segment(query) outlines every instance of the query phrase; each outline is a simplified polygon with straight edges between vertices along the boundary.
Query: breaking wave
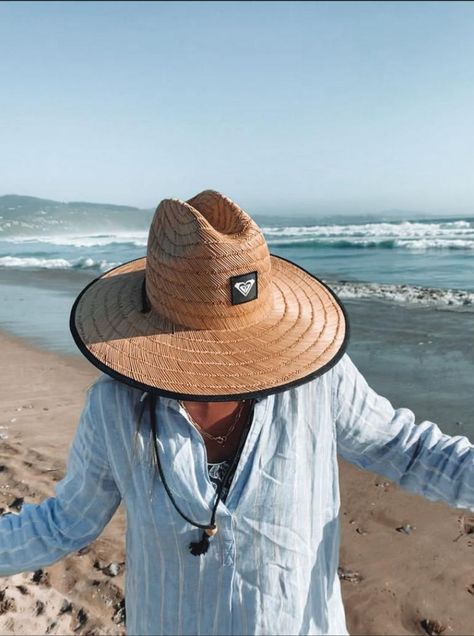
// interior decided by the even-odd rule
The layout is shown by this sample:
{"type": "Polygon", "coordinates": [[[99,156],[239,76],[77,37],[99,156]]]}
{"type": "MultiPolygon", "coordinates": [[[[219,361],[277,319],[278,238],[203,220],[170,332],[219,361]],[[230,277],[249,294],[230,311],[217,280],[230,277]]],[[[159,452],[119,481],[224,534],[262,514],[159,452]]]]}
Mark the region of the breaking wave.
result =
{"type": "Polygon", "coordinates": [[[461,308],[474,310],[474,292],[458,289],[431,288],[405,284],[389,284],[346,281],[327,281],[329,285],[341,299],[362,299],[377,298],[383,300],[444,308],[461,308]]]}
{"type": "MultiPolygon", "coordinates": [[[[438,250],[474,250],[474,219],[458,220],[376,222],[326,225],[322,224],[299,226],[261,226],[269,247],[296,248],[332,248],[405,249],[417,251],[438,250]]],[[[43,244],[76,248],[117,246],[128,248],[145,248],[147,243],[147,231],[123,230],[110,232],[106,234],[59,232],[35,234],[28,232],[23,233],[19,224],[14,233],[1,233],[0,237],[2,241],[14,244],[43,244]]],[[[12,221],[2,226],[12,229],[12,221]]]]}
{"type": "Polygon", "coordinates": [[[269,227],[262,228],[270,246],[298,248],[353,248],[402,249],[419,250],[441,249],[474,250],[474,223],[471,219],[450,221],[425,222],[420,221],[386,222],[375,222],[358,224],[269,227]]]}
{"type": "Polygon", "coordinates": [[[103,260],[97,261],[88,257],[70,260],[59,258],[17,257],[13,256],[0,257],[0,267],[10,268],[47,269],[56,269],[69,270],[73,269],[80,270],[89,270],[106,271],[114,267],[116,263],[111,263],[103,260]]]}

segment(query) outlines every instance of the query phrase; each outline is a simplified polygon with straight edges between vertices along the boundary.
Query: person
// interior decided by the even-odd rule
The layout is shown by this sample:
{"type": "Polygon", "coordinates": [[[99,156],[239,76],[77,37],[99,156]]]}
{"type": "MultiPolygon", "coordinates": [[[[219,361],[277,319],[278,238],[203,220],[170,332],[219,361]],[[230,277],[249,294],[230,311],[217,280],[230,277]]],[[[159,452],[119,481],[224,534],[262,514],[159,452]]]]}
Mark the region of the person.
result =
{"type": "Polygon", "coordinates": [[[270,254],[260,228],[237,204],[215,191],[204,191],[188,201],[162,200],[151,223],[146,257],[122,265],[101,276],[80,293],[71,312],[71,332],[81,351],[103,373],[90,389],[70,452],[65,478],[57,484],[55,495],[39,504],[24,504],[21,514],[3,517],[0,522],[0,576],[44,567],[94,541],[122,501],[127,511],[126,562],[126,622],[128,634],[348,634],[337,569],[339,556],[339,489],[337,454],[360,467],[388,477],[405,489],[451,505],[474,510],[474,448],[466,437],[444,435],[433,421],[416,424],[412,410],[394,407],[369,386],[346,352],[350,323],[340,299],[320,280],[292,262],[270,254]]]}

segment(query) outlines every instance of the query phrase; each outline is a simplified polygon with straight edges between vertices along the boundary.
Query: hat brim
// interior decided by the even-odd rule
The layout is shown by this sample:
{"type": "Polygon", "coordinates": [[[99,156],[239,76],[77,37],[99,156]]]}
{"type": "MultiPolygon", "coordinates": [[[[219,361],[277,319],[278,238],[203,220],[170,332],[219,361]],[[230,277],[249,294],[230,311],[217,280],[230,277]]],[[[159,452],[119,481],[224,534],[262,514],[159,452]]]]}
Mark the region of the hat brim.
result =
{"type": "Polygon", "coordinates": [[[349,338],[349,324],[345,308],[335,293],[319,279],[290,261],[271,254],[273,307],[266,317],[257,323],[235,331],[193,329],[174,324],[153,312],[143,313],[141,296],[146,264],[146,257],[123,264],[107,272],[89,284],[78,296],[71,310],[70,329],[77,346],[89,361],[102,371],[134,387],[176,399],[199,401],[226,401],[259,397],[280,392],[303,383],[328,371],[344,354],[349,338]]]}

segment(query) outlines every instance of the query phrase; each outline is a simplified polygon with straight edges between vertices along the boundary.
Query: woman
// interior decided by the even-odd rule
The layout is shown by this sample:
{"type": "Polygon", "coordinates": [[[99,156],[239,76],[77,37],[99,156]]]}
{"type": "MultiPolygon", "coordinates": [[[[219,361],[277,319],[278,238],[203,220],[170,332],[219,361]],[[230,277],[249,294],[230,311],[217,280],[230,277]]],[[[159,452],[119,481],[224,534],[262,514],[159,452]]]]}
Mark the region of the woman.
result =
{"type": "Polygon", "coordinates": [[[237,205],[217,192],[205,191],[188,201],[166,200],[159,205],[150,228],[147,257],[113,269],[89,285],[77,299],[71,314],[71,327],[76,343],[87,358],[105,373],[89,392],[69,458],[66,477],[56,487],[56,496],[38,505],[25,505],[21,514],[0,520],[0,575],[43,567],[96,539],[122,500],[127,510],[126,581],[127,633],[133,634],[347,634],[337,569],[339,554],[339,492],[337,452],[356,465],[389,477],[405,488],[459,507],[474,507],[474,448],[466,438],[445,436],[433,422],[415,425],[412,411],[394,408],[369,387],[345,352],[348,338],[347,316],[338,298],[321,281],[289,261],[270,255],[259,227],[237,205]]]}

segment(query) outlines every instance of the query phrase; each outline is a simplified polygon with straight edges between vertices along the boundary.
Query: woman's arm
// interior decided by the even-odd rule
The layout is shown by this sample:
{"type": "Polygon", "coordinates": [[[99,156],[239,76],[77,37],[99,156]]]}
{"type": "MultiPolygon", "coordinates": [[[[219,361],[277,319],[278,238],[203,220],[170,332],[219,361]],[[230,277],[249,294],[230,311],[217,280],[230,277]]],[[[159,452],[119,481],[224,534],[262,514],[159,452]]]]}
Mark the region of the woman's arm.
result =
{"type": "Polygon", "coordinates": [[[53,563],[70,552],[78,550],[93,541],[100,533],[111,518],[120,503],[121,497],[111,473],[102,431],[104,424],[102,416],[101,387],[104,383],[99,381],[89,390],[79,424],[70,452],[65,477],[55,487],[55,497],[48,498],[40,504],[24,504],[19,515],[10,514],[0,518],[0,577],[24,571],[31,571],[53,563]]]}
{"type": "Polygon", "coordinates": [[[384,475],[393,480],[403,488],[421,495],[430,500],[442,500],[454,507],[474,510],[474,447],[466,437],[444,435],[436,424],[428,421],[416,425],[414,412],[406,408],[394,409],[389,401],[372,390],[346,353],[334,368],[333,406],[337,432],[338,451],[343,458],[359,467],[384,475]]]}

